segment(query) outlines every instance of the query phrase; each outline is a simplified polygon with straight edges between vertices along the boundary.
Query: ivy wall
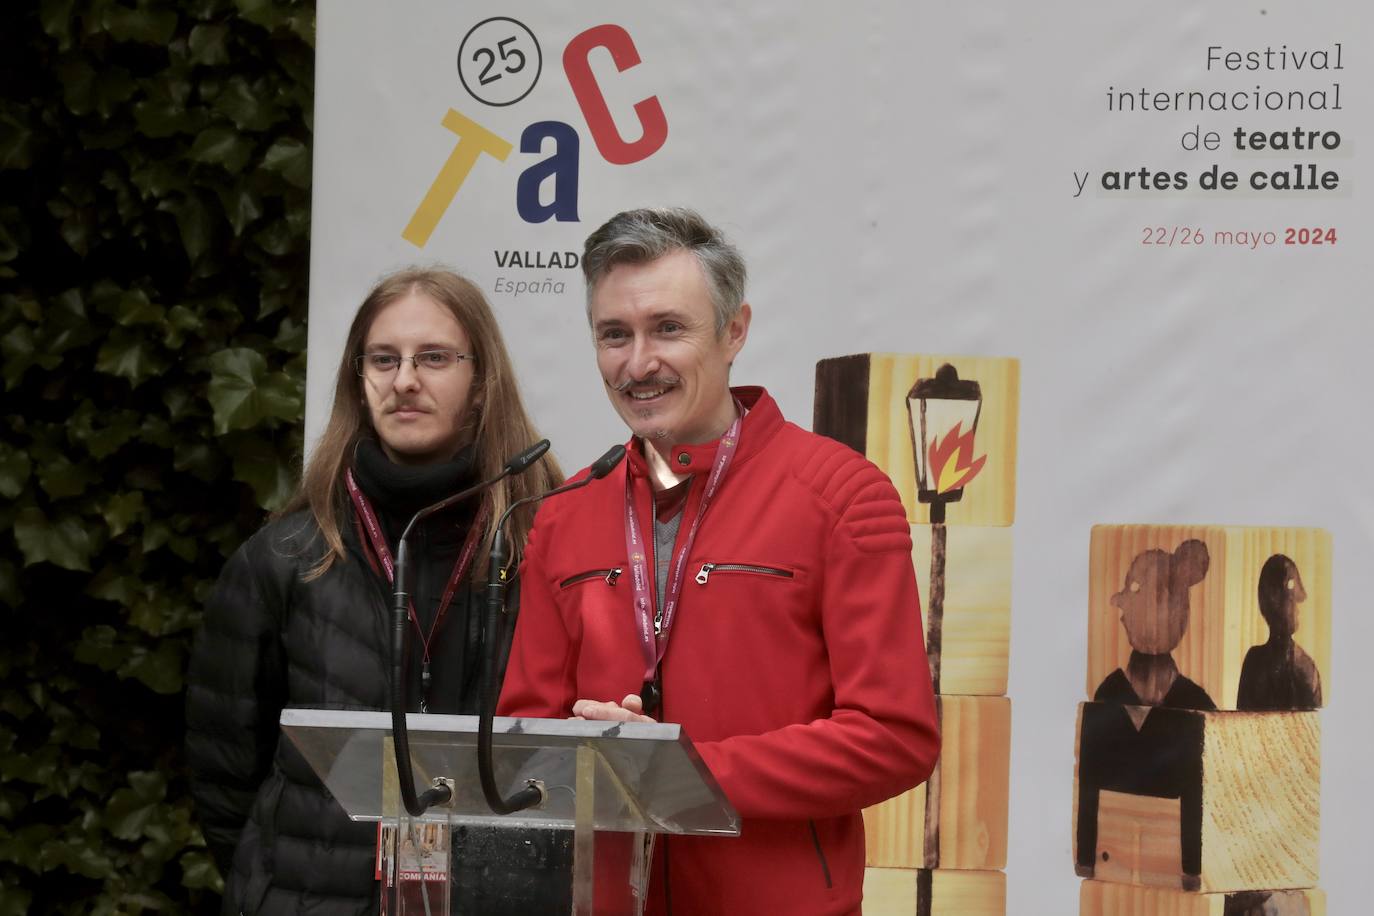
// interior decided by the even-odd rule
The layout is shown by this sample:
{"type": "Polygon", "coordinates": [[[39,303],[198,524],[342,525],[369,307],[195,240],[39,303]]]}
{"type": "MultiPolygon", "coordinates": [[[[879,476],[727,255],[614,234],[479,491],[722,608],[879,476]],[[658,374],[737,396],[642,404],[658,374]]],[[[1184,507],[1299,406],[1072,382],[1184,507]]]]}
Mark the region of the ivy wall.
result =
{"type": "Polygon", "coordinates": [[[290,493],[300,460],[303,404],[314,18],[312,0],[10,0],[0,14],[0,355],[5,409],[0,414],[0,685],[0,916],[34,913],[214,912],[220,883],[191,813],[181,752],[184,664],[203,600],[226,557],[290,493]]]}

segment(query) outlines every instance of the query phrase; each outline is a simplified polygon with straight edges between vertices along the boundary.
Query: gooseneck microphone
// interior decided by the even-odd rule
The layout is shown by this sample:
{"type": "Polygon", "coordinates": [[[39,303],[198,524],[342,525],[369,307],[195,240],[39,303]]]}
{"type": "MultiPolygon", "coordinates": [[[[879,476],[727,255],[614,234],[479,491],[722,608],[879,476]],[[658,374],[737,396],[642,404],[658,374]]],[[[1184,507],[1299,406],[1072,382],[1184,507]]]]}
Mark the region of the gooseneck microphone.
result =
{"type": "Polygon", "coordinates": [[[625,446],[615,445],[592,464],[586,476],[541,494],[526,497],[511,504],[495,525],[488,567],[488,582],[486,591],[487,615],[483,632],[488,635],[485,644],[487,656],[482,667],[478,740],[478,772],[485,800],[495,814],[509,814],[542,802],[544,791],[534,780],[508,798],[502,796],[495,782],[492,754],[492,731],[496,699],[493,695],[497,647],[503,643],[509,546],[504,533],[504,526],[511,514],[519,507],[580,488],[607,476],[626,455],[625,446]]]}
{"type": "Polygon", "coordinates": [[[549,440],[542,439],[510,459],[498,474],[418,511],[407,524],[397,544],[394,566],[393,593],[392,669],[390,699],[395,757],[402,799],[407,812],[413,817],[419,817],[431,806],[448,802],[453,794],[448,786],[441,783],[416,796],[405,715],[408,705],[406,693],[405,664],[409,654],[407,650],[409,595],[409,536],[419,521],[492,486],[509,476],[520,474],[540,459],[550,448],[549,440]]]}

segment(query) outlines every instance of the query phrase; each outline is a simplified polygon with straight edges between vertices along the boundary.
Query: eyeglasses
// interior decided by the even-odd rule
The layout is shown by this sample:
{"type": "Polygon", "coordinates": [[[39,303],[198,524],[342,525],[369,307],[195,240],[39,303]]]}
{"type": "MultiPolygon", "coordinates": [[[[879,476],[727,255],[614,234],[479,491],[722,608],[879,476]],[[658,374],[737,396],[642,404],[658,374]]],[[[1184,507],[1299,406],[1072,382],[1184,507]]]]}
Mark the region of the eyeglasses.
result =
{"type": "Polygon", "coordinates": [[[358,376],[377,378],[387,378],[398,371],[403,362],[410,361],[417,372],[422,369],[434,372],[441,372],[453,369],[465,360],[475,361],[475,355],[461,353],[450,349],[437,349],[418,352],[410,357],[392,353],[370,353],[357,356],[353,361],[358,376]]]}

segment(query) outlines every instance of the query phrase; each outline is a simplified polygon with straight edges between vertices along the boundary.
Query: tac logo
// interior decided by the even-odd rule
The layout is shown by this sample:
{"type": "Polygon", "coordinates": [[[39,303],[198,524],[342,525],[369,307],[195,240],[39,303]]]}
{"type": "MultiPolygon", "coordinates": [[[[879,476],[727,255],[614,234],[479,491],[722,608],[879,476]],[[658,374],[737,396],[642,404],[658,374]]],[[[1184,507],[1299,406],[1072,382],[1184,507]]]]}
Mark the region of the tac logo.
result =
{"type": "MultiPolygon", "coordinates": [[[[626,165],[647,159],[665,144],[669,125],[657,96],[650,96],[632,105],[643,133],[631,142],[621,134],[588,59],[597,48],[608,51],[618,73],[641,64],[641,57],[628,31],[616,24],[601,24],[585,30],[570,40],[562,52],[562,68],[590,134],[602,158],[611,165],[626,165]]],[[[535,87],[544,71],[543,53],[535,34],[521,22],[508,17],[489,17],[471,28],[459,46],[457,65],[461,85],[476,102],[493,107],[511,107],[527,97],[535,87]]],[[[521,169],[515,190],[517,212],[525,222],[578,221],[579,134],[573,126],[562,121],[544,120],[529,124],[519,136],[520,153],[544,156],[521,169]],[[551,182],[546,203],[539,192],[551,182]],[[544,155],[545,142],[551,143],[552,153],[544,155]]],[[[403,238],[420,248],[425,245],[467,178],[484,155],[505,162],[515,145],[452,107],[440,122],[459,139],[402,233],[403,238]]]]}

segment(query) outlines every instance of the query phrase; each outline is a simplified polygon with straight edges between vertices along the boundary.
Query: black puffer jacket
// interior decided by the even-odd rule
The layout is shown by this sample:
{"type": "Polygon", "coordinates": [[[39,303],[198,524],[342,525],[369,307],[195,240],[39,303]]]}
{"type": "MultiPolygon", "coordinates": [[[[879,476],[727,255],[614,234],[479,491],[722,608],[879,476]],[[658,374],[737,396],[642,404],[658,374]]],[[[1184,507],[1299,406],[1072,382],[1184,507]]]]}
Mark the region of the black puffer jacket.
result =
{"type": "MultiPolygon", "coordinates": [[[[388,709],[390,621],[388,582],[371,565],[351,515],[342,529],[349,556],[312,582],[303,578],[325,550],[319,530],[309,512],[298,512],[271,522],[246,542],[228,562],[211,597],[191,661],[187,705],[187,752],[198,819],[226,880],[225,914],[371,914],[379,908],[375,868],[376,825],[351,822],[291,743],[280,736],[278,721],[282,708],[388,709]]],[[[461,860],[469,887],[454,886],[454,912],[505,911],[482,903],[487,884],[515,885],[517,889],[488,887],[527,912],[563,905],[561,884],[549,885],[549,864],[565,864],[562,844],[556,850],[527,836],[480,837],[480,853],[464,855],[464,836],[455,837],[455,860],[461,860]],[[517,872],[526,865],[540,880],[521,880],[517,872]]],[[[431,643],[432,673],[429,707],[435,713],[476,714],[480,679],[479,596],[469,581],[462,586],[431,643]]],[[[391,547],[410,513],[463,486],[465,466],[446,466],[445,474],[396,467],[370,443],[359,453],[358,482],[381,517],[391,547]]],[[[427,632],[470,520],[461,512],[433,517],[412,539],[416,609],[427,632]]],[[[412,631],[410,707],[417,710],[420,693],[420,642],[412,631]]],[[[503,669],[511,626],[498,655],[503,669]]]]}

